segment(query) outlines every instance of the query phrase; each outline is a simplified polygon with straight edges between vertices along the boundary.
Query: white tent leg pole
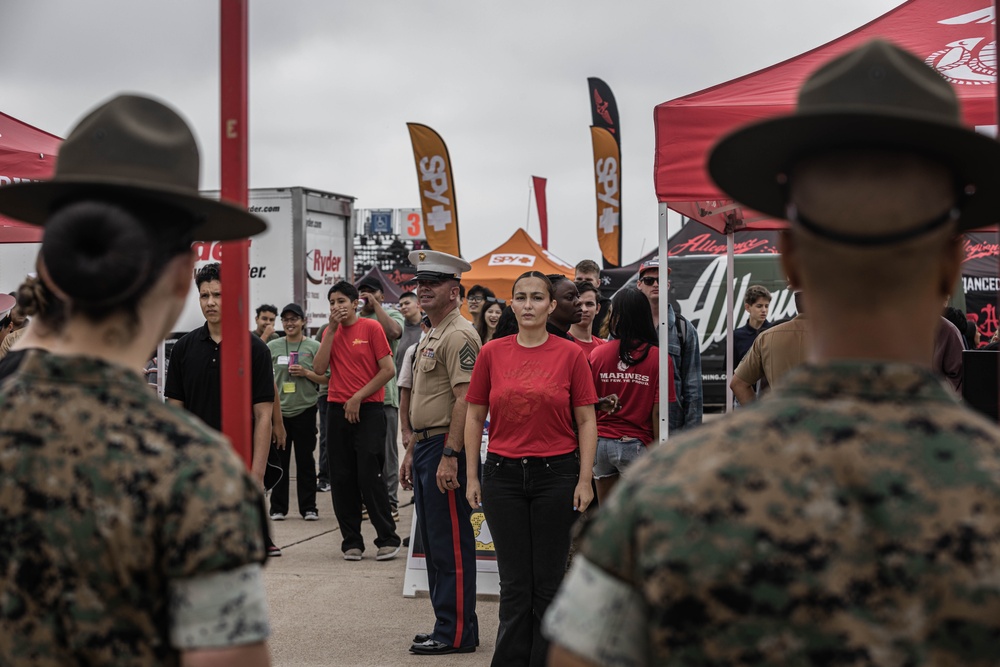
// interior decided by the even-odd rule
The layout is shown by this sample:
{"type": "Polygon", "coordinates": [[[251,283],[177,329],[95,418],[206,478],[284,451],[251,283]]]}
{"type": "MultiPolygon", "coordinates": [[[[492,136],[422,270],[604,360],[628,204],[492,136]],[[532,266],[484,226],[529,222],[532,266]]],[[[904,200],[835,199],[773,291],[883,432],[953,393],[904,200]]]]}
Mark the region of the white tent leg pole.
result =
{"type": "Polygon", "coordinates": [[[730,385],[733,377],[734,323],[735,294],[734,265],[734,233],[730,230],[727,234],[727,307],[726,312],[727,316],[726,355],[726,413],[733,412],[733,393],[730,385]]]}
{"type": "Polygon", "coordinates": [[[669,373],[668,335],[667,310],[669,302],[669,289],[665,288],[668,272],[668,233],[667,204],[660,202],[659,207],[658,224],[659,246],[658,250],[660,269],[659,273],[661,282],[658,320],[659,345],[660,407],[660,444],[666,443],[669,436],[669,390],[669,382],[673,382],[673,378],[669,373]]]}

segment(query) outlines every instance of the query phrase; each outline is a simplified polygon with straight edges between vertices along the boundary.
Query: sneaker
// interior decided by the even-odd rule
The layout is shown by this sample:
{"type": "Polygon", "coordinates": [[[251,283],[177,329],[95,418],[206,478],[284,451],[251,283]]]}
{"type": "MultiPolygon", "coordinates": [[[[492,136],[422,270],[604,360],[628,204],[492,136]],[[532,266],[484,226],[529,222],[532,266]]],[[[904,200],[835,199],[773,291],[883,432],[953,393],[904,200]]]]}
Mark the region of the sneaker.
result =
{"type": "Polygon", "coordinates": [[[282,556],[281,550],[278,546],[274,544],[270,544],[267,548],[267,555],[270,557],[278,557],[282,556]]]}
{"type": "Polygon", "coordinates": [[[347,561],[362,561],[362,550],[354,548],[356,549],[350,549],[344,552],[343,558],[347,561]]]}
{"type": "Polygon", "coordinates": [[[331,492],[331,486],[329,482],[322,481],[317,483],[317,492],[331,492]]]}
{"type": "Polygon", "coordinates": [[[401,547],[399,544],[394,546],[388,546],[380,547],[377,552],[376,559],[378,561],[382,561],[394,559],[400,551],[401,547]]]}
{"type": "Polygon", "coordinates": [[[272,512],[270,515],[270,519],[273,521],[281,521],[285,520],[286,516],[284,513],[272,512]]]}
{"type": "Polygon", "coordinates": [[[303,518],[306,521],[316,521],[319,519],[317,511],[308,511],[304,513],[303,518]]]}
{"type": "Polygon", "coordinates": [[[398,523],[400,519],[398,507],[393,506],[391,509],[391,515],[394,521],[398,523]]]}
{"type": "Polygon", "coordinates": [[[363,520],[367,520],[369,518],[368,511],[366,506],[362,505],[361,519],[363,520]]]}

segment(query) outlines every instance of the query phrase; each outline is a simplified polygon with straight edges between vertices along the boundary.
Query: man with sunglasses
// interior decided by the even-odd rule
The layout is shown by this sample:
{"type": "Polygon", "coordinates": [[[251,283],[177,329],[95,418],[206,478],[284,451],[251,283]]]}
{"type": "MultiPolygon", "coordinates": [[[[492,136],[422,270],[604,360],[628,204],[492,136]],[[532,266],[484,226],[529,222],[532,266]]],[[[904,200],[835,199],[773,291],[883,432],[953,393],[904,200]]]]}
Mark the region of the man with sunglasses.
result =
{"type": "MultiPolygon", "coordinates": [[[[687,429],[702,423],[703,411],[703,396],[700,339],[697,329],[685,318],[674,311],[672,304],[668,304],[668,350],[673,362],[675,390],[677,401],[669,405],[668,425],[671,432],[687,429]]],[[[641,263],[637,287],[650,301],[654,322],[659,324],[659,262],[657,258],[641,263]]]]}

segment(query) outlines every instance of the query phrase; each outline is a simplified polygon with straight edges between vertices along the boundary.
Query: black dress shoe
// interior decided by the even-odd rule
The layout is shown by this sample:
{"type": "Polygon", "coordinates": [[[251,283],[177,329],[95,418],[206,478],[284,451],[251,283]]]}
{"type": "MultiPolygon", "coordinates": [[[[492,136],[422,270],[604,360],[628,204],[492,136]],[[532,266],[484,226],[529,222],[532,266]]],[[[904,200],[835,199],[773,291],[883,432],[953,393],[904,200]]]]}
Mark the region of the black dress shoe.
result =
{"type": "Polygon", "coordinates": [[[411,653],[422,655],[440,655],[456,653],[471,653],[476,651],[476,646],[467,646],[457,647],[430,639],[420,643],[413,643],[409,649],[411,653]]]}
{"type": "MultiPolygon", "coordinates": [[[[432,639],[432,633],[421,633],[414,636],[413,643],[418,644],[424,643],[432,639]]],[[[477,636],[475,646],[478,647],[479,645],[479,640],[477,636]]]]}

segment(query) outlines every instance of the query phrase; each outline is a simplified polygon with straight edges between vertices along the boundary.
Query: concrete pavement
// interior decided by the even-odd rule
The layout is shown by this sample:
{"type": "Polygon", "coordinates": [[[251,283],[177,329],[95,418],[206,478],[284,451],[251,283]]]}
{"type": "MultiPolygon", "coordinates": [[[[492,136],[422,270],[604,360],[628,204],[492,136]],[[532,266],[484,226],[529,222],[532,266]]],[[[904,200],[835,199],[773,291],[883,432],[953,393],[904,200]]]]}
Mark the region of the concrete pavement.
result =
{"type": "MultiPolygon", "coordinates": [[[[428,597],[404,598],[402,594],[406,559],[405,547],[393,561],[375,561],[374,530],[366,520],[363,529],[367,542],[363,561],[344,562],[340,548],[340,536],[329,493],[318,494],[319,521],[305,522],[298,514],[293,470],[291,484],[291,512],[285,521],[270,522],[274,541],[282,550],[283,556],[269,559],[265,576],[273,632],[269,641],[273,664],[277,667],[348,666],[355,667],[409,665],[424,667],[478,667],[490,664],[498,622],[498,600],[480,597],[477,603],[481,644],[476,653],[432,657],[411,655],[407,650],[415,633],[431,631],[435,618],[428,597]]],[[[413,506],[400,507],[400,520],[396,527],[401,537],[406,537],[410,530],[413,506]]],[[[409,502],[411,492],[400,491],[400,503],[409,502]]]]}

